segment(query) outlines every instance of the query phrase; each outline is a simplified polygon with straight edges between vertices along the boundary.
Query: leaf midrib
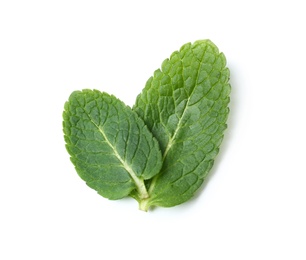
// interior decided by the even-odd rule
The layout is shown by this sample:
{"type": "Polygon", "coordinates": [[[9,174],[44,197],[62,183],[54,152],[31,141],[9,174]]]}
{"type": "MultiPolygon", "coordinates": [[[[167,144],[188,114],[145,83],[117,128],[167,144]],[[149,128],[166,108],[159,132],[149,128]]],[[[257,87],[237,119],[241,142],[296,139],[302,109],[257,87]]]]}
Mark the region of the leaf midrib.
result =
{"type": "Polygon", "coordinates": [[[141,178],[139,178],[130,166],[131,165],[127,164],[125,160],[123,160],[119,153],[117,151],[116,147],[114,147],[108,138],[105,132],[102,127],[97,124],[96,123],[90,116],[90,115],[87,114],[89,118],[93,125],[95,125],[95,126],[101,134],[106,142],[111,148],[112,149],[115,156],[120,162],[123,166],[123,168],[127,171],[134,182],[139,193],[139,197],[142,199],[145,199],[149,197],[148,192],[144,183],[144,180],[141,178]]]}
{"type": "MultiPolygon", "coordinates": [[[[194,92],[196,87],[196,83],[198,82],[199,73],[201,68],[201,64],[206,51],[207,50],[205,50],[201,59],[200,61],[199,59],[199,66],[197,72],[197,74],[194,87],[191,92],[188,98],[182,114],[179,120],[176,128],[166,147],[165,151],[162,158],[163,161],[163,163],[169,151],[173,145],[174,144],[174,140],[177,134],[181,128],[181,124],[186,112],[188,109],[190,100],[194,92]]],[[[149,193],[150,195],[153,191],[155,187],[157,179],[159,178],[160,174],[157,174],[152,180],[151,184],[149,188],[149,193]]],[[[183,62],[182,58],[181,61],[182,62],[183,62]]],[[[191,51],[193,52],[192,48],[191,51]]]]}
{"type": "MultiPolygon", "coordinates": [[[[192,92],[186,103],[186,105],[177,125],[176,129],[175,129],[174,133],[170,139],[168,143],[162,158],[163,163],[169,151],[173,145],[174,144],[174,140],[181,127],[181,123],[183,118],[185,114],[188,109],[190,99],[192,95],[193,91],[192,92]]],[[[149,194],[153,194],[152,193],[155,187],[157,179],[159,178],[160,174],[157,174],[152,180],[151,184],[149,188],[149,194]]]]}

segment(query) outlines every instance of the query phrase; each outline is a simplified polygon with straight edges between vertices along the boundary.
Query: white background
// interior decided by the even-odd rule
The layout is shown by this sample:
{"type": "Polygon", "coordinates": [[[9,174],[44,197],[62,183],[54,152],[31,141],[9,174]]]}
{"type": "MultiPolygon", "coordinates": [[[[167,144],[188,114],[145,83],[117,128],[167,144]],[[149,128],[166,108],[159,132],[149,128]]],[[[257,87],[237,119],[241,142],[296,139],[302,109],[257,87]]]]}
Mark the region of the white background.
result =
{"type": "Polygon", "coordinates": [[[56,1],[27,1],[1,0],[0,5],[0,141],[0,259],[150,259],[262,259],[306,259],[306,143],[305,132],[306,97],[305,2],[296,0],[218,1],[132,1],[56,1]],[[141,212],[135,200],[110,201],[96,194],[77,175],[65,149],[62,131],[62,112],[64,103],[74,89],[95,88],[115,95],[131,106],[147,80],[166,58],[185,43],[210,38],[226,56],[231,73],[232,88],[229,125],[221,151],[209,178],[191,202],[172,208],[158,208],[147,213],[141,212]]]}

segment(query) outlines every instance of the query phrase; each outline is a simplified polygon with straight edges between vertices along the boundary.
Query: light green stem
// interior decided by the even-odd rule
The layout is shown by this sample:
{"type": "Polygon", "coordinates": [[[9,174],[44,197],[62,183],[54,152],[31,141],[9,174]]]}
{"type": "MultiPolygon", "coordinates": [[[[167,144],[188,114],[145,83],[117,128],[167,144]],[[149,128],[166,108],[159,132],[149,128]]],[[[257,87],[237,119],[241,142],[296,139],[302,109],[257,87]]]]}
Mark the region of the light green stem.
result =
{"type": "Polygon", "coordinates": [[[139,195],[140,200],[148,199],[149,197],[148,191],[147,190],[143,179],[141,178],[133,178],[137,188],[139,195]]]}
{"type": "Polygon", "coordinates": [[[139,202],[139,209],[143,211],[147,212],[150,206],[149,202],[149,198],[145,198],[147,199],[141,199],[139,202]]]}

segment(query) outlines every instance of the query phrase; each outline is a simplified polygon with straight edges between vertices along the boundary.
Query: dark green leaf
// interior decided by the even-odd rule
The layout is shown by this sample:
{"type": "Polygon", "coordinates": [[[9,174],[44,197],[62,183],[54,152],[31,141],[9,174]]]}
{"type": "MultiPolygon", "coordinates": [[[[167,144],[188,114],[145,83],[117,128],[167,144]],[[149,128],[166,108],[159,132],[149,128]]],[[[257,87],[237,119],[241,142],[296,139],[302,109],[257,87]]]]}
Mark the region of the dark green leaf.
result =
{"type": "Polygon", "coordinates": [[[138,97],[133,109],[143,119],[159,142],[163,155],[163,166],[160,173],[153,178],[150,184],[149,193],[150,198],[143,201],[145,209],[152,205],[168,207],[173,206],[189,200],[200,186],[211,168],[220,146],[226,126],[226,122],[229,111],[228,107],[230,90],[229,79],[229,71],[226,67],[226,58],[210,40],[204,40],[186,44],[180,50],[173,53],[170,58],[163,61],[161,69],[155,71],[154,76],[149,79],[143,91],[138,97]]]}
{"type": "Polygon", "coordinates": [[[133,196],[140,199],[147,198],[148,196],[144,181],[151,178],[157,174],[161,167],[161,153],[157,142],[149,131],[143,121],[138,117],[136,113],[113,96],[94,90],[75,91],[70,96],[69,100],[65,105],[65,110],[63,116],[64,120],[63,125],[67,150],[71,156],[71,160],[80,176],[89,186],[97,191],[103,196],[112,199],[118,199],[129,195],[136,192],[137,196],[133,196]]]}

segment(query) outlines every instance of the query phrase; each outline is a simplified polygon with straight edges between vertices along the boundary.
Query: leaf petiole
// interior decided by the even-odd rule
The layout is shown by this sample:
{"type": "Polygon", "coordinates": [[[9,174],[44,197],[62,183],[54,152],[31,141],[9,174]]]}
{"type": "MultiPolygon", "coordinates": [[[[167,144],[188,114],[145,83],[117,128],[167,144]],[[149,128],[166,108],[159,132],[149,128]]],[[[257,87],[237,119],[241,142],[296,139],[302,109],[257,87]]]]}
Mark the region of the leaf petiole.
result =
{"type": "Polygon", "coordinates": [[[149,198],[144,198],[146,199],[141,199],[139,202],[139,209],[143,211],[147,212],[150,206],[149,202],[149,198]]]}

